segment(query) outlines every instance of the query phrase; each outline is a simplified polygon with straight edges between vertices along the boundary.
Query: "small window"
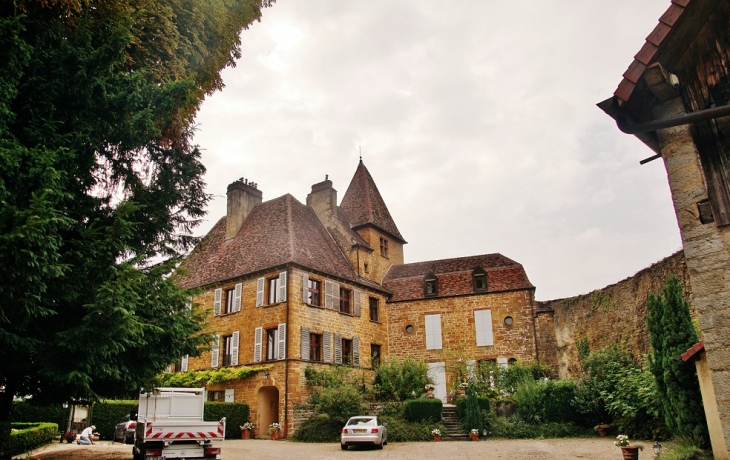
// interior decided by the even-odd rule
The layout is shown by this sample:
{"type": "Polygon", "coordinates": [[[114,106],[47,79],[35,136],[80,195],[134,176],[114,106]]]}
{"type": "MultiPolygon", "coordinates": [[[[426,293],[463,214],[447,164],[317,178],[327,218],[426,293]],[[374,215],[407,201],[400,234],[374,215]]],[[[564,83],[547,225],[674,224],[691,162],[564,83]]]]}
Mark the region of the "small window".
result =
{"type": "Polygon", "coordinates": [[[379,320],[379,303],[377,298],[370,297],[369,300],[369,308],[370,320],[376,322],[380,321],[379,320]]]}
{"type": "Polygon", "coordinates": [[[407,325],[405,328],[406,333],[411,334],[414,332],[414,326],[412,325],[407,325]]]}
{"type": "Polygon", "coordinates": [[[512,366],[517,364],[517,359],[515,358],[510,358],[508,361],[508,366],[512,366]]]}
{"type": "Polygon", "coordinates": [[[381,256],[388,258],[388,240],[382,237],[380,237],[380,250],[381,256]]]}
{"type": "Polygon", "coordinates": [[[375,344],[371,344],[371,366],[374,368],[380,365],[381,361],[381,345],[375,344]]]}
{"type": "Polygon", "coordinates": [[[278,328],[266,329],[266,360],[269,361],[278,360],[278,328]]]}
{"type": "Polygon", "coordinates": [[[426,297],[436,296],[438,293],[438,281],[436,277],[433,273],[428,273],[424,279],[424,293],[426,297]]]}
{"type": "Polygon", "coordinates": [[[277,295],[279,284],[279,278],[277,277],[267,279],[267,293],[268,305],[272,305],[277,303],[277,295]]]}
{"type": "Polygon", "coordinates": [[[310,278],[308,281],[308,292],[307,294],[308,298],[306,299],[308,304],[314,306],[321,306],[320,300],[321,296],[320,297],[321,291],[321,282],[310,278]]]}
{"type": "Polygon", "coordinates": [[[342,288],[340,288],[340,313],[352,314],[351,307],[350,308],[351,302],[350,303],[351,294],[351,290],[342,288]]]}
{"type": "Polygon", "coordinates": [[[224,291],[225,299],[225,314],[233,313],[234,311],[234,305],[235,289],[229,289],[224,291]]]}
{"type": "Polygon", "coordinates": [[[231,335],[222,337],[224,347],[223,362],[223,366],[231,366],[231,361],[233,354],[233,337],[234,336],[231,335]]]}
{"type": "Polygon", "coordinates": [[[477,292],[483,292],[487,291],[487,280],[486,273],[481,267],[477,267],[472,273],[473,277],[474,291],[477,292]]]}
{"type": "Polygon", "coordinates": [[[504,324],[507,326],[511,326],[513,323],[514,322],[513,317],[509,316],[506,316],[504,319],[504,324]]]}
{"type": "Polygon", "coordinates": [[[223,391],[208,391],[208,396],[207,400],[211,402],[225,402],[225,392],[223,391]]]}
{"type": "Polygon", "coordinates": [[[346,339],[343,338],[341,342],[342,346],[341,351],[342,349],[342,364],[351,365],[352,363],[352,340],[346,339]]]}
{"type": "Polygon", "coordinates": [[[367,274],[369,273],[369,265],[366,261],[363,266],[364,269],[364,273],[367,274]]]}
{"type": "Polygon", "coordinates": [[[315,362],[322,362],[322,334],[310,334],[310,355],[309,360],[315,362]]]}

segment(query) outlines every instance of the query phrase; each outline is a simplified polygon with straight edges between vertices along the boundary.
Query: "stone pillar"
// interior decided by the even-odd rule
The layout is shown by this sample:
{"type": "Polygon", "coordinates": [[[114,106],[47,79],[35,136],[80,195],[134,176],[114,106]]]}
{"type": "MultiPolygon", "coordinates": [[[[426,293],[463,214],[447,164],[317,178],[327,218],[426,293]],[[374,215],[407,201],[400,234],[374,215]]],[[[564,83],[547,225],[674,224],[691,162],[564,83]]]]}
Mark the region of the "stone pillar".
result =
{"type": "MultiPolygon", "coordinates": [[[[728,284],[730,271],[730,226],[718,227],[713,223],[701,224],[697,203],[708,198],[699,156],[688,124],[657,131],[666,168],[676,215],[683,243],[692,294],[692,303],[699,316],[701,329],[704,337],[707,362],[710,371],[726,446],[730,445],[730,350],[730,288],[728,284]]],[[[655,108],[655,119],[666,118],[684,113],[684,105],[678,97],[655,108]]]]}

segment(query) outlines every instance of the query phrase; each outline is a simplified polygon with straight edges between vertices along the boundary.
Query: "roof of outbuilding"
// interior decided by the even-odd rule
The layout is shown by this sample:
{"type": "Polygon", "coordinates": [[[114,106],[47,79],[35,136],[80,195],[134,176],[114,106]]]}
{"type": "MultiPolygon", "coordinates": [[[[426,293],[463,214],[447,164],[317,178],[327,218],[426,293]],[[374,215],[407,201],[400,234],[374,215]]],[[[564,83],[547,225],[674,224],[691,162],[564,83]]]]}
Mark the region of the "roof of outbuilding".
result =
{"type": "Polygon", "coordinates": [[[391,302],[421,299],[425,298],[424,285],[424,277],[430,272],[438,278],[438,297],[446,297],[470,294],[475,294],[472,273],[475,269],[480,267],[486,272],[487,280],[487,288],[486,293],[534,288],[527,276],[522,265],[500,254],[499,253],[422,262],[393,266],[386,275],[383,283],[393,294],[391,302]]]}
{"type": "Polygon", "coordinates": [[[358,277],[350,264],[311,208],[301,203],[289,194],[255,206],[234,238],[226,242],[226,217],[220,220],[185,260],[178,271],[180,285],[187,288],[198,287],[234,278],[291,262],[341,278],[356,281],[358,277]]]}
{"type": "Polygon", "coordinates": [[[406,242],[400,233],[371,175],[361,160],[354,176],[342,200],[340,207],[344,212],[354,228],[358,228],[370,224],[384,231],[404,243],[406,242]]]}

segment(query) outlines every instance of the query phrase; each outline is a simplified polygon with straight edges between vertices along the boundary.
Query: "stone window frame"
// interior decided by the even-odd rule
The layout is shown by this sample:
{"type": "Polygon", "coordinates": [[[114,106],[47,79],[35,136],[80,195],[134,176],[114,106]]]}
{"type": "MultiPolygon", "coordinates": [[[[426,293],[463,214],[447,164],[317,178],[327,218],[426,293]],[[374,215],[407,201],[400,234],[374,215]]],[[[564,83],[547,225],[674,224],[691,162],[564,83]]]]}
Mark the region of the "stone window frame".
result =
{"type": "Polygon", "coordinates": [[[310,332],[310,348],[309,361],[314,362],[324,362],[323,333],[318,333],[320,334],[310,332]],[[317,353],[319,358],[317,360],[317,353]]]}
{"type": "Polygon", "coordinates": [[[382,236],[379,238],[380,242],[380,255],[385,258],[389,258],[388,253],[388,239],[382,236]]]}
{"type": "Polygon", "coordinates": [[[371,343],[371,367],[374,368],[380,365],[382,361],[382,345],[380,344],[371,343]]]}
{"type": "Polygon", "coordinates": [[[339,312],[343,314],[353,315],[353,301],[352,297],[353,293],[353,290],[340,286],[339,299],[339,312]]]}
{"type": "Polygon", "coordinates": [[[368,302],[368,308],[370,321],[378,323],[380,322],[380,318],[379,299],[376,297],[368,297],[369,301],[368,302]],[[374,302],[374,308],[372,307],[374,302]]]}
{"type": "Polygon", "coordinates": [[[307,283],[317,283],[319,289],[315,290],[310,286],[308,286],[308,292],[310,293],[312,301],[307,303],[307,305],[314,307],[320,308],[324,308],[323,295],[323,281],[316,278],[309,277],[307,283]],[[314,302],[315,296],[314,292],[316,292],[316,296],[317,302],[314,302]]]}
{"type": "Polygon", "coordinates": [[[481,267],[476,267],[472,272],[473,286],[474,292],[487,292],[488,288],[487,275],[486,271],[481,267]]]}
{"type": "Polygon", "coordinates": [[[428,272],[424,277],[423,285],[424,289],[424,297],[434,297],[438,295],[438,277],[431,272],[428,272]]]}

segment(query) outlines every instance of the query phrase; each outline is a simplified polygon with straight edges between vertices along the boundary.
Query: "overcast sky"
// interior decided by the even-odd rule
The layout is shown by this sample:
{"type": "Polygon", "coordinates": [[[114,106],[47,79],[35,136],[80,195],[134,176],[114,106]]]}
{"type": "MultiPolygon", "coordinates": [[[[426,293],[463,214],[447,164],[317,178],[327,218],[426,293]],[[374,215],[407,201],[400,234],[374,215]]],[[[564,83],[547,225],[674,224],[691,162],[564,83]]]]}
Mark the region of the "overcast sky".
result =
{"type": "Polygon", "coordinates": [[[583,294],[619,281],[682,248],[662,161],[641,165],[637,163],[654,154],[634,137],[623,134],[595,104],[611,96],[628,65],[671,2],[667,0],[462,0],[451,2],[440,0],[278,0],[242,37],[242,57],[235,68],[223,72],[226,88],[205,101],[198,116],[195,142],[202,147],[210,201],[208,219],[196,232],[203,236],[226,211],[226,186],[241,176],[257,183],[266,201],[289,193],[303,203],[312,186],[329,175],[341,200],[362,156],[405,240],[406,263],[498,252],[521,263],[537,290],[536,299],[546,300],[583,294]]]}

